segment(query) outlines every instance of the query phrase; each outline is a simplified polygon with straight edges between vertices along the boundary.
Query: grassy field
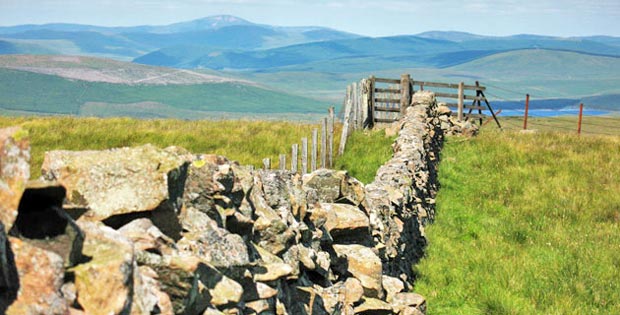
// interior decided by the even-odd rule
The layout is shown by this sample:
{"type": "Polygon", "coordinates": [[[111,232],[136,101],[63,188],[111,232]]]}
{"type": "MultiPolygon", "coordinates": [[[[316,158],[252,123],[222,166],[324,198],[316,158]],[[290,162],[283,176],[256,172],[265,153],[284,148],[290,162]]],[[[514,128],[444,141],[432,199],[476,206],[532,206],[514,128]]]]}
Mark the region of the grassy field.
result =
{"type": "Polygon", "coordinates": [[[394,141],[396,137],[388,137],[382,129],[375,131],[358,131],[353,133],[347,141],[346,149],[344,154],[336,160],[336,168],[339,169],[347,170],[351,176],[355,177],[366,184],[372,182],[379,167],[391,158],[393,152],[391,145],[394,141]]]}
{"type": "Polygon", "coordinates": [[[533,134],[521,134],[511,131],[499,133],[489,128],[476,138],[469,140],[450,138],[443,151],[440,172],[441,189],[438,196],[437,221],[426,230],[430,242],[426,256],[415,269],[418,276],[415,291],[427,297],[430,315],[453,314],[620,314],[620,166],[620,138],[612,136],[577,136],[572,133],[552,133],[543,131],[533,134]]]}
{"type": "MultiPolygon", "coordinates": [[[[194,153],[209,153],[223,155],[242,164],[249,164],[261,167],[263,158],[270,157],[276,167],[279,154],[288,154],[287,160],[290,161],[290,148],[293,143],[300,143],[302,137],[311,138],[312,129],[320,126],[316,124],[310,124],[264,121],[227,120],[223,121],[142,120],[126,118],[111,118],[107,119],[91,118],[20,118],[0,117],[0,127],[21,125],[30,132],[32,150],[32,178],[40,176],[40,168],[46,151],[55,150],[90,150],[139,145],[149,143],[162,147],[174,145],[182,147],[194,153]]],[[[336,136],[334,145],[337,149],[339,142],[339,136],[336,136]]],[[[336,125],[335,134],[339,135],[340,126],[336,125]]]]}

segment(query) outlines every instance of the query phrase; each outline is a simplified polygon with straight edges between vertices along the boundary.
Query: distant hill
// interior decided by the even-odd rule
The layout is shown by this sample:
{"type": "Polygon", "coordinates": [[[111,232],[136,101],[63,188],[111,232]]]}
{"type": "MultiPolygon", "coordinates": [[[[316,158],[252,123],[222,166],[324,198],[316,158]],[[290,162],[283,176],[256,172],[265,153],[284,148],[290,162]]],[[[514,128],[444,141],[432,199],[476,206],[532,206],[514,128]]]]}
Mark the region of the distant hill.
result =
{"type": "MultiPolygon", "coordinates": [[[[25,25],[6,27],[0,27],[0,41],[30,40],[35,46],[38,41],[49,40],[66,41],[79,48],[79,52],[66,50],[66,45],[59,45],[51,50],[61,54],[75,54],[95,56],[105,56],[122,60],[132,59],[165,47],[180,45],[192,45],[207,46],[222,49],[239,49],[243,50],[262,49],[319,41],[347,39],[360,37],[357,35],[321,27],[282,27],[257,24],[232,16],[225,15],[204,18],[191,21],[159,26],[109,27],[73,24],[59,24],[25,25]]],[[[33,49],[27,50],[18,47],[9,53],[33,53],[33,49]]]]}
{"type": "Polygon", "coordinates": [[[68,79],[92,82],[99,82],[134,85],[144,85],[193,84],[234,82],[242,84],[255,85],[251,82],[215,75],[196,72],[191,70],[149,66],[100,58],[76,56],[40,55],[0,55],[0,68],[25,71],[43,74],[53,75],[68,79]]]}
{"type": "Polygon", "coordinates": [[[120,115],[144,118],[167,117],[191,119],[227,117],[250,117],[254,115],[323,114],[328,107],[327,103],[268,89],[246,81],[228,79],[208,74],[176,69],[158,68],[93,58],[60,56],[6,56],[0,58],[0,113],[7,114],[65,115],[96,116],[116,116],[120,115]]]}
{"type": "Polygon", "coordinates": [[[358,38],[307,43],[264,50],[233,50],[198,47],[179,49],[175,47],[164,48],[135,59],[134,62],[153,65],[161,65],[185,68],[234,69],[238,70],[271,71],[284,67],[288,70],[353,72],[389,69],[405,65],[409,67],[424,67],[445,68],[506,51],[529,49],[538,49],[559,50],[607,56],[620,56],[620,47],[589,40],[575,39],[559,39],[547,37],[524,35],[502,38],[487,37],[464,33],[450,33],[445,36],[436,36],[427,32],[423,37],[417,36],[401,36],[374,38],[358,38]],[[457,41],[448,40],[444,38],[450,38],[457,41]]]}

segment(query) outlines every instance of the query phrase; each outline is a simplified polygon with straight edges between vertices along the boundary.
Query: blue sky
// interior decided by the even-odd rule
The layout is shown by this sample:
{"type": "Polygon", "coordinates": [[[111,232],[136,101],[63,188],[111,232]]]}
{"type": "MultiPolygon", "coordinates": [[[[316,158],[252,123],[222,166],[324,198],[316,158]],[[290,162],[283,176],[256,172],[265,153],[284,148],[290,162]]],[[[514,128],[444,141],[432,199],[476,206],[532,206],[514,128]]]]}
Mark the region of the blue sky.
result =
{"type": "Polygon", "coordinates": [[[370,36],[380,36],[402,34],[412,34],[432,30],[456,30],[488,35],[534,34],[563,36],[606,35],[620,36],[620,0],[429,0],[425,1],[405,0],[335,0],[292,1],[276,0],[139,0],[135,1],[123,0],[0,0],[0,25],[35,24],[61,22],[113,26],[167,24],[220,14],[230,14],[258,23],[286,26],[319,25],[370,36]]]}

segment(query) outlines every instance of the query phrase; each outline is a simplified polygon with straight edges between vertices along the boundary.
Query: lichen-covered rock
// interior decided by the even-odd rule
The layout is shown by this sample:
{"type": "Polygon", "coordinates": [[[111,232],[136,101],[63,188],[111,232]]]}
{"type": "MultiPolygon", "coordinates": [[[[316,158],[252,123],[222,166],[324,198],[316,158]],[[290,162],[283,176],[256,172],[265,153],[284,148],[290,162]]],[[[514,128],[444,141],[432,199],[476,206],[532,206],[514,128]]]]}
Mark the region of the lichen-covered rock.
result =
{"type": "Polygon", "coordinates": [[[303,183],[303,189],[308,193],[318,198],[318,200],[308,200],[312,202],[334,203],[339,202],[348,202],[354,205],[358,205],[362,203],[364,199],[364,186],[361,182],[354,178],[350,177],[346,171],[339,171],[324,169],[319,169],[309,174],[305,174],[302,179],[303,183]]]}
{"type": "Polygon", "coordinates": [[[174,314],[170,297],[162,291],[161,285],[159,281],[159,275],[151,268],[147,266],[140,266],[138,271],[133,274],[139,278],[134,280],[134,284],[139,288],[134,290],[134,296],[133,301],[132,314],[136,314],[134,309],[138,309],[148,312],[147,314],[152,314],[157,311],[162,315],[170,315],[174,314]],[[138,304],[142,305],[142,307],[138,308],[138,304]]]}
{"type": "Polygon", "coordinates": [[[259,180],[255,179],[255,185],[249,195],[249,199],[253,206],[255,215],[257,217],[253,226],[253,240],[261,247],[276,255],[280,254],[287,250],[293,243],[295,234],[275,210],[271,208],[263,196],[260,192],[262,188],[259,180]]]}
{"type": "Polygon", "coordinates": [[[370,248],[360,245],[355,244],[347,245],[341,245],[335,244],[333,247],[338,256],[342,256],[346,258],[347,264],[347,271],[360,281],[363,287],[366,296],[370,297],[383,298],[382,276],[382,264],[380,259],[370,248]]]}
{"type": "Polygon", "coordinates": [[[426,312],[426,301],[424,297],[418,294],[410,292],[402,292],[396,294],[391,302],[392,305],[395,311],[400,312],[405,312],[405,310],[412,308],[416,309],[421,312],[426,312]]]}
{"type": "Polygon", "coordinates": [[[83,248],[84,255],[91,257],[90,261],[74,267],[76,289],[79,303],[88,314],[96,315],[125,314],[130,311],[133,292],[134,270],[135,255],[132,242],[118,232],[101,224],[89,222],[81,222],[80,225],[86,236],[83,248]]]}
{"type": "Polygon", "coordinates": [[[147,218],[141,218],[132,221],[119,229],[117,231],[130,240],[133,244],[136,251],[141,252],[153,252],[159,254],[172,254],[172,249],[176,246],[173,240],[164,234],[147,218]]]}
{"type": "Polygon", "coordinates": [[[82,249],[84,238],[84,234],[71,216],[62,209],[62,205],[66,191],[63,187],[53,182],[32,181],[28,182],[20,203],[18,216],[10,233],[28,240],[31,245],[54,252],[62,257],[66,267],[74,266],[83,260],[82,249]]]}
{"type": "Polygon", "coordinates": [[[225,157],[214,155],[200,155],[190,165],[184,192],[184,199],[187,207],[191,207],[201,212],[206,214],[218,223],[222,228],[224,225],[224,219],[217,210],[216,205],[222,206],[221,198],[231,194],[235,181],[235,176],[229,161],[225,157]]]}
{"type": "Polygon", "coordinates": [[[202,219],[205,223],[200,230],[184,233],[183,237],[177,242],[178,249],[182,252],[187,252],[193,255],[200,257],[213,266],[221,268],[249,266],[250,260],[247,247],[241,236],[231,233],[224,229],[218,227],[217,223],[204,214],[200,213],[204,216],[202,219]]]}
{"type": "Polygon", "coordinates": [[[63,297],[61,291],[61,287],[63,283],[64,273],[63,261],[61,257],[54,253],[37,248],[17,238],[11,238],[10,243],[15,255],[15,262],[19,275],[19,290],[17,298],[9,307],[6,311],[6,315],[65,315],[69,310],[69,306],[67,302],[63,297]]]}
{"type": "Polygon", "coordinates": [[[42,168],[43,178],[57,181],[67,189],[68,206],[88,209],[81,219],[91,221],[109,220],[109,224],[125,225],[122,215],[150,211],[147,215],[163,232],[176,239],[180,231],[180,226],[174,220],[180,209],[187,172],[188,162],[186,157],[178,154],[175,149],[161,150],[149,144],[139,147],[114,149],[103,151],[52,151],[46,153],[42,168]],[[110,219],[116,216],[116,220],[110,219]]]}
{"type": "Polygon", "coordinates": [[[369,229],[370,225],[368,216],[357,207],[345,204],[321,203],[319,207],[312,209],[310,219],[317,228],[324,227],[335,242],[342,241],[348,242],[355,241],[362,242],[367,242],[370,234],[369,229]]]}
{"type": "Polygon", "coordinates": [[[6,233],[10,230],[17,216],[19,203],[27,181],[30,177],[30,146],[27,131],[19,127],[12,127],[10,128],[0,129],[0,222],[2,222],[6,233]]]}
{"type": "Polygon", "coordinates": [[[277,280],[284,277],[287,277],[293,274],[294,268],[290,265],[286,263],[279,257],[271,253],[267,250],[258,246],[253,246],[256,250],[260,257],[260,261],[258,265],[254,268],[254,280],[262,282],[269,282],[277,280]]]}
{"type": "Polygon", "coordinates": [[[354,309],[355,314],[380,315],[390,315],[394,314],[393,309],[391,305],[379,299],[371,298],[364,298],[363,303],[358,306],[354,309]]]}
{"type": "Polygon", "coordinates": [[[400,279],[393,277],[384,275],[383,277],[382,275],[382,283],[386,293],[386,301],[391,302],[396,294],[401,292],[405,289],[405,285],[404,284],[400,279]]]}

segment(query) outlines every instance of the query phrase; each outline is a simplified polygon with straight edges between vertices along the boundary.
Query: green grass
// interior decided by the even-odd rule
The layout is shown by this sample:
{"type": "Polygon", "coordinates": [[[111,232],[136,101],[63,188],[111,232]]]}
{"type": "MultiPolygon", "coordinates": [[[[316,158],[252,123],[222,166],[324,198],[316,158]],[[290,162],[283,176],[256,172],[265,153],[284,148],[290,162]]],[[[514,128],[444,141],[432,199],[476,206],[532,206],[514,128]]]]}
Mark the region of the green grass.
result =
{"type": "Polygon", "coordinates": [[[390,145],[394,142],[395,137],[388,137],[383,130],[378,130],[374,131],[357,131],[353,133],[347,141],[346,149],[343,155],[336,160],[336,169],[343,169],[348,171],[350,175],[367,184],[373,181],[377,170],[382,165],[392,157],[393,151],[390,145]]]}
{"type": "Polygon", "coordinates": [[[620,137],[578,137],[574,134],[541,132],[536,134],[521,134],[509,131],[497,133],[488,129],[476,138],[469,140],[450,138],[444,148],[440,170],[441,189],[438,195],[436,222],[426,230],[430,244],[426,251],[426,256],[416,268],[417,278],[415,291],[427,297],[429,308],[428,315],[456,314],[620,314],[620,166],[620,137]]]}
{"type": "MultiPolygon", "coordinates": [[[[0,117],[0,127],[22,125],[30,134],[32,150],[31,172],[33,178],[38,177],[45,152],[53,150],[96,150],[127,146],[135,146],[148,143],[161,147],[174,145],[182,147],[195,154],[206,153],[223,155],[242,164],[262,166],[262,159],[268,157],[272,159],[272,166],[277,167],[278,154],[288,154],[287,160],[290,164],[290,153],[292,143],[300,143],[302,137],[311,137],[312,129],[319,127],[315,124],[288,123],[284,122],[231,120],[227,121],[141,120],[126,118],[101,119],[97,118],[20,118],[0,117]]],[[[339,137],[335,137],[335,146],[337,149],[339,137]]],[[[337,124],[335,133],[339,135],[340,128],[337,124]]]]}

